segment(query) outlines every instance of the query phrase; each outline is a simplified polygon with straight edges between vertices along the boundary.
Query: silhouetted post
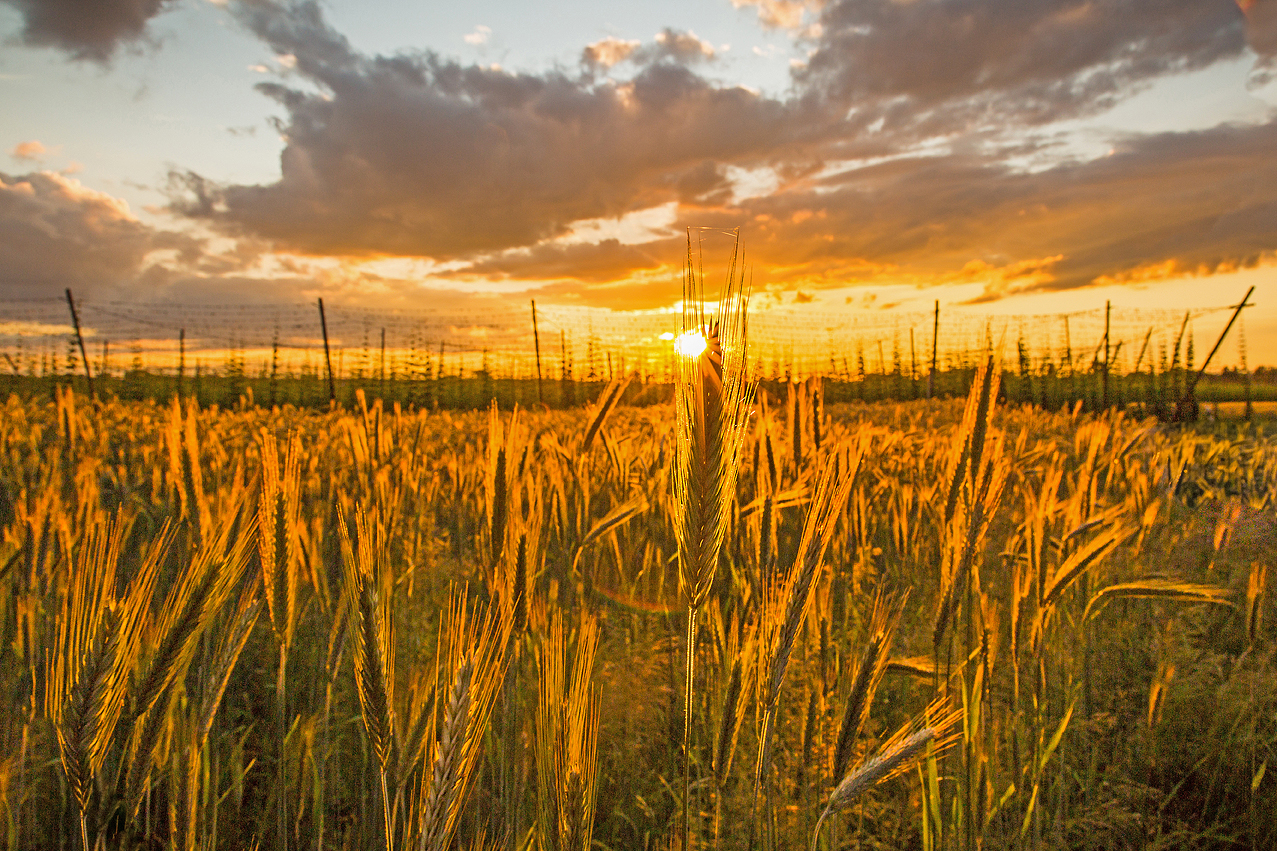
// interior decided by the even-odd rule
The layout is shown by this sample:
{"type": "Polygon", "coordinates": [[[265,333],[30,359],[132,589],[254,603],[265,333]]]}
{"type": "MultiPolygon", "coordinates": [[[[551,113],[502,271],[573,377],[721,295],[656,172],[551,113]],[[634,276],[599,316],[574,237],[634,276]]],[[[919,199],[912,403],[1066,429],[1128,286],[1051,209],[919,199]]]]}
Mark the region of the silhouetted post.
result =
{"type": "Polygon", "coordinates": [[[1111,301],[1106,300],[1105,317],[1104,348],[1104,360],[1102,378],[1102,406],[1106,409],[1109,405],[1109,381],[1110,359],[1110,323],[1111,301]]]}
{"type": "Polygon", "coordinates": [[[1204,374],[1211,360],[1223,342],[1232,326],[1247,304],[1249,298],[1253,293],[1255,286],[1251,286],[1242,300],[1236,307],[1232,316],[1196,374],[1188,383],[1184,395],[1177,406],[1177,419],[1183,419],[1181,412],[1189,414],[1192,419],[1196,419],[1196,402],[1194,396],[1196,386],[1204,374]]]}
{"type": "Polygon", "coordinates": [[[535,304],[535,300],[531,300],[532,318],[537,374],[537,381],[538,403],[543,405],[542,388],[542,372],[541,357],[539,345],[539,336],[535,304]]]}
{"type": "Polygon", "coordinates": [[[1242,325],[1239,329],[1239,347],[1241,362],[1245,383],[1245,420],[1249,422],[1253,417],[1252,379],[1248,364],[1247,345],[1244,320],[1242,325]]]}
{"type": "Polygon", "coordinates": [[[562,396],[561,403],[565,408],[568,403],[567,398],[570,372],[567,358],[565,330],[561,329],[561,380],[562,396]]]}
{"type": "Polygon", "coordinates": [[[442,387],[442,382],[444,367],[445,341],[441,339],[439,350],[438,363],[434,378],[434,406],[437,410],[441,399],[442,387]]]}
{"type": "Polygon", "coordinates": [[[916,381],[916,375],[917,365],[915,343],[915,329],[911,326],[910,333],[910,345],[911,367],[911,374],[910,372],[911,381],[916,381]]]}
{"type": "MultiPolygon", "coordinates": [[[[1153,329],[1151,326],[1148,331],[1136,360],[1134,368],[1131,373],[1137,379],[1136,386],[1138,387],[1140,382],[1138,380],[1140,373],[1140,368],[1144,355],[1147,350],[1153,329]]],[[[1153,373],[1152,368],[1153,358],[1150,354],[1150,380],[1148,388],[1148,400],[1151,406],[1153,399],[1153,373]]]]}
{"type": "Polygon", "coordinates": [[[326,318],[322,298],[318,298],[318,305],[321,321],[321,328],[323,336],[326,363],[329,389],[330,393],[330,404],[335,405],[336,401],[335,386],[335,382],[331,358],[329,340],[326,322],[326,318]]]}
{"type": "Polygon", "coordinates": [[[1153,328],[1150,327],[1143,342],[1142,346],[1132,371],[1134,373],[1138,373],[1146,350],[1147,350],[1153,328]]]}
{"type": "Polygon", "coordinates": [[[938,340],[938,329],[940,312],[938,300],[935,300],[935,308],[933,330],[933,347],[927,390],[927,399],[933,398],[935,380],[937,368],[938,340]]]}
{"type": "Polygon", "coordinates": [[[182,396],[183,390],[185,363],[185,331],[182,327],[179,332],[179,359],[177,383],[178,397],[182,396]]]}
{"type": "Polygon", "coordinates": [[[1063,318],[1064,320],[1065,342],[1065,358],[1068,368],[1068,375],[1071,380],[1074,376],[1071,343],[1070,325],[1067,313],[1063,318]]]}
{"type": "Polygon", "coordinates": [[[279,335],[279,328],[276,327],[272,340],[272,350],[269,389],[269,397],[268,404],[273,409],[276,403],[278,367],[279,335]]]}
{"type": "Polygon", "coordinates": [[[68,287],[65,292],[72,319],[76,337],[85,369],[89,392],[91,398],[96,398],[91,371],[84,343],[78,318],[71,291],[68,287]]]}

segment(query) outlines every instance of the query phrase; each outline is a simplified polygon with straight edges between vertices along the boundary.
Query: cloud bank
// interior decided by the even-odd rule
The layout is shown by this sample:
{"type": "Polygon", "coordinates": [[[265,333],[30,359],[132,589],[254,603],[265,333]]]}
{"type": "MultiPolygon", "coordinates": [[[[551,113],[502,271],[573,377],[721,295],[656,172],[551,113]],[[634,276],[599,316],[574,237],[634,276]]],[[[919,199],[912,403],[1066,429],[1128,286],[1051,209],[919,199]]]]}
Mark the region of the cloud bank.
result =
{"type": "MultiPolygon", "coordinates": [[[[171,174],[172,213],[261,250],[319,258],[410,257],[445,263],[452,282],[520,282],[544,295],[587,304],[646,306],[668,302],[686,225],[744,228],[747,250],[772,283],[804,292],[856,283],[979,284],[985,301],[1017,293],[1255,265],[1277,249],[1277,119],[1171,133],[1113,136],[1107,157],[1068,153],[1060,123],[1086,121],[1167,76],[1249,59],[1256,81],[1270,72],[1277,49],[1277,0],[916,0],[732,1],[757,8],[762,24],[788,31],[807,57],[794,65],[789,91],[769,94],[721,81],[723,58],[694,33],[667,28],[648,40],[606,38],[583,47],[576,65],[535,73],[464,63],[425,49],[377,56],[361,52],[329,24],[318,3],[238,0],[228,12],[274,54],[296,60],[258,88],[277,108],[276,128],[285,140],[278,181],[237,185],[187,170],[171,174]],[[577,232],[582,221],[618,220],[668,207],[662,224],[593,236],[577,232]]],[[[91,238],[83,220],[106,201],[78,197],[53,177],[26,175],[5,184],[5,260],[34,275],[36,267],[13,246],[26,215],[65,243],[65,264],[47,273],[85,281],[93,261],[119,276],[138,275],[157,235],[132,221],[97,212],[108,225],[91,238]]],[[[24,12],[24,39],[99,61],[142,34],[163,0],[109,3],[74,33],[44,2],[6,0],[24,12]]],[[[200,274],[243,274],[245,265],[226,257],[189,261],[200,274]]]]}

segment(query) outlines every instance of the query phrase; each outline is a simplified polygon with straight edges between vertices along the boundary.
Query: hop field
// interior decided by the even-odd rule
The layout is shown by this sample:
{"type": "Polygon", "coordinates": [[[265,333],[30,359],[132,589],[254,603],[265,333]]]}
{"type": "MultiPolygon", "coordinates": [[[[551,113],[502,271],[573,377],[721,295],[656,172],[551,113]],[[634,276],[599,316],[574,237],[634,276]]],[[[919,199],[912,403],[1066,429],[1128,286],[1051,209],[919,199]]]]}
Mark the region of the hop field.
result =
{"type": "Polygon", "coordinates": [[[986,368],[966,401],[825,407],[816,381],[758,398],[740,419],[736,445],[698,434],[696,413],[717,404],[709,397],[680,397],[682,409],[619,407],[620,381],[585,411],[425,413],[359,402],[355,410],[216,409],[174,402],[94,402],[64,391],[51,404],[9,398],[0,417],[0,804],[9,849],[664,848],[1270,848],[1277,845],[1277,672],[1269,579],[1277,534],[1277,442],[1257,428],[1180,429],[1125,417],[996,407],[998,374],[986,368]]]}

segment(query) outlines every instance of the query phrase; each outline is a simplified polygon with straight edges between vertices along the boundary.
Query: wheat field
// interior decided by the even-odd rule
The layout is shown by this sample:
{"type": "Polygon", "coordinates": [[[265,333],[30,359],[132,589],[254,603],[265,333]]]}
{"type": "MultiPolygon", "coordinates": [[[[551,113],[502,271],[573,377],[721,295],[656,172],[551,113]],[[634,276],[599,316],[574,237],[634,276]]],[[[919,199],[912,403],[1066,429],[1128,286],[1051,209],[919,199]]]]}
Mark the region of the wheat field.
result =
{"type": "Polygon", "coordinates": [[[584,411],[428,413],[359,400],[355,410],[223,409],[159,402],[94,402],[65,390],[50,404],[9,399],[0,418],[0,809],[9,849],[401,849],[1270,848],[1276,846],[1277,670],[1269,577],[1277,538],[1277,442],[1257,429],[1177,429],[1111,412],[1093,416],[999,405],[999,370],[985,366],[966,400],[825,407],[818,380],[757,396],[730,358],[732,326],[723,322],[683,374],[676,409],[620,407],[621,379],[584,411]]]}

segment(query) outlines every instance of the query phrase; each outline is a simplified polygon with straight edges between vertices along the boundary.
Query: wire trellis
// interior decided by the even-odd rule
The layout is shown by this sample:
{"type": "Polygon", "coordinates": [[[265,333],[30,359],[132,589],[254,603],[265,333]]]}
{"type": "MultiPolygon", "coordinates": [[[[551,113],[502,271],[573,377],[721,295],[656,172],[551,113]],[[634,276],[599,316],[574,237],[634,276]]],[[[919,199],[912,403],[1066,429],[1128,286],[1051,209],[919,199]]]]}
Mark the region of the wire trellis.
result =
{"type": "MultiPolygon", "coordinates": [[[[1205,355],[1229,317],[1229,305],[1185,310],[1097,306],[1064,314],[992,315],[947,305],[935,312],[852,309],[832,311],[789,305],[753,311],[749,322],[751,356],[763,378],[799,378],[815,374],[853,379],[872,374],[924,375],[933,363],[941,370],[968,367],[992,350],[1012,371],[1086,370],[1103,358],[1106,322],[1110,369],[1116,372],[1189,365],[1205,355]]],[[[538,304],[539,366],[530,309],[497,299],[484,310],[414,309],[331,303],[325,309],[333,371],[338,378],[419,378],[484,375],[495,378],[604,379],[622,370],[656,382],[669,380],[675,356],[669,339],[678,329],[678,311],[622,311],[538,304]]],[[[207,374],[314,375],[326,369],[319,311],[313,302],[179,304],[87,299],[75,302],[91,367],[97,374],[118,375],[132,370],[164,375],[199,369],[207,374]]],[[[82,370],[67,302],[60,298],[0,298],[0,369],[35,375],[82,370]]],[[[1243,348],[1235,343],[1217,354],[1211,369],[1242,364],[1243,348]]]]}

